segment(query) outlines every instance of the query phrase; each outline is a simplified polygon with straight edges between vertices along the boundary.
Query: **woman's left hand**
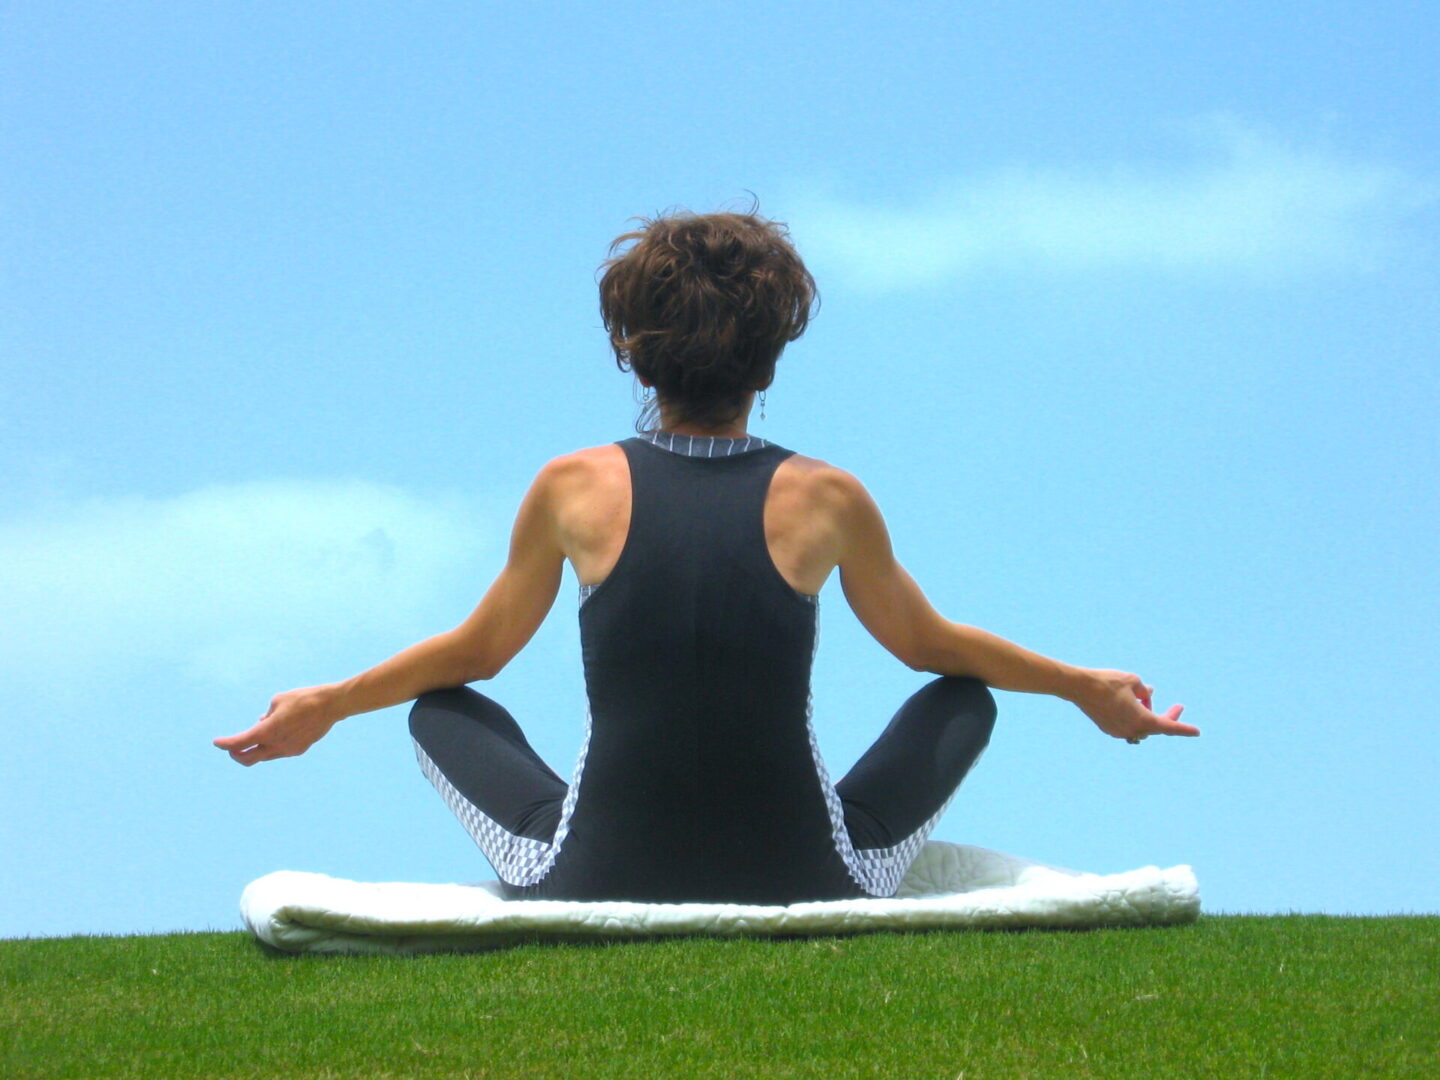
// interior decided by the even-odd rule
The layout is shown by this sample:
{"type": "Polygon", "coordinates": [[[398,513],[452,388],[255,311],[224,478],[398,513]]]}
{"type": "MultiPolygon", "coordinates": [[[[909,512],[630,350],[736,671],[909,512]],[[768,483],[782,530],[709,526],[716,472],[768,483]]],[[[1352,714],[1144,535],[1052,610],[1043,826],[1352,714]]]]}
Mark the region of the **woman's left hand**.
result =
{"type": "Polygon", "coordinates": [[[1184,705],[1172,705],[1162,714],[1155,713],[1151,706],[1154,688],[1144,683],[1139,676],[1127,672],[1108,670],[1091,670],[1086,690],[1074,699],[1074,703],[1106,734],[1135,744],[1151,734],[1194,737],[1200,734],[1198,727],[1178,722],[1184,705]]]}
{"type": "Polygon", "coordinates": [[[335,688],[331,686],[318,686],[287,691],[272,698],[269,709],[250,729],[238,734],[213,740],[213,745],[228,752],[234,761],[247,766],[263,761],[301,755],[326,734],[343,716],[335,707],[335,688]]]}

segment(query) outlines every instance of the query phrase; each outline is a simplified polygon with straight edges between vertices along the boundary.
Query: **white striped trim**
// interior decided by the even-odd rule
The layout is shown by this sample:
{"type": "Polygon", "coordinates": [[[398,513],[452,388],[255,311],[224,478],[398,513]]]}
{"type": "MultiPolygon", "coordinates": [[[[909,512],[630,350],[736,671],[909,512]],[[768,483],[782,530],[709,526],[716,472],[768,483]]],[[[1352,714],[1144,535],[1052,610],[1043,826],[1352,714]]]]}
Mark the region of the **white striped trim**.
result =
{"type": "Polygon", "coordinates": [[[708,458],[732,456],[766,448],[771,444],[766,440],[749,435],[738,437],[700,436],[659,431],[642,432],[638,437],[659,448],[684,456],[708,458]]]}

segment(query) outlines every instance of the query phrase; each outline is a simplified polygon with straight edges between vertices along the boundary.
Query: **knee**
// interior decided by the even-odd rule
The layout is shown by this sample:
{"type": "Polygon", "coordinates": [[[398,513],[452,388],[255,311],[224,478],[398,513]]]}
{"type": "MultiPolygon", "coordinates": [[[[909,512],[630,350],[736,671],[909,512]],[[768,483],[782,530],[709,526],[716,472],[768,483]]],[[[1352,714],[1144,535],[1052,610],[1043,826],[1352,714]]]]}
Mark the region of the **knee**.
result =
{"type": "Polygon", "coordinates": [[[467,712],[468,695],[476,693],[463,686],[429,691],[419,695],[412,706],[409,715],[409,730],[413,738],[420,740],[448,715],[467,712]]]}
{"type": "Polygon", "coordinates": [[[992,693],[984,683],[976,678],[945,676],[930,685],[943,694],[947,711],[958,721],[966,723],[987,741],[996,721],[997,707],[992,693]]]}

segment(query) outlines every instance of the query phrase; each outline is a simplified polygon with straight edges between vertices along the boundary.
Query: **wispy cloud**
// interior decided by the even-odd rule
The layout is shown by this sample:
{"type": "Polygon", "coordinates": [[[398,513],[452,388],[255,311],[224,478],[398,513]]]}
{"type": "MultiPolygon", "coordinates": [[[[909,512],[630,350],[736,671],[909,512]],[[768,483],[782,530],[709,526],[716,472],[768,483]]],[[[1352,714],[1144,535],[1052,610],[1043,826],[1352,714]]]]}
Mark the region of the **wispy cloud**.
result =
{"type": "Polygon", "coordinates": [[[1223,117],[1191,126],[1184,160],[1118,163],[1103,167],[1071,168],[1014,165],[955,179],[910,204],[881,205],[823,195],[792,200],[791,220],[803,249],[816,265],[838,273],[857,286],[878,290],[964,278],[982,272],[1017,269],[1067,272],[1110,268],[1194,272],[1237,272],[1286,277],[1311,272],[1368,268],[1382,257],[1404,219],[1440,198],[1440,188],[1390,166],[1349,159],[1327,150],[1302,148],[1223,117]]]}
{"type": "Polygon", "coordinates": [[[430,604],[480,547],[473,519],[463,508],[364,481],[275,481],[208,487],[171,498],[95,499],[52,508],[44,514],[0,525],[0,595],[6,598],[0,621],[0,671],[54,673],[59,677],[122,671],[146,664],[165,664],[201,677],[230,681],[246,678],[282,658],[312,656],[358,635],[405,625],[430,604]]]}

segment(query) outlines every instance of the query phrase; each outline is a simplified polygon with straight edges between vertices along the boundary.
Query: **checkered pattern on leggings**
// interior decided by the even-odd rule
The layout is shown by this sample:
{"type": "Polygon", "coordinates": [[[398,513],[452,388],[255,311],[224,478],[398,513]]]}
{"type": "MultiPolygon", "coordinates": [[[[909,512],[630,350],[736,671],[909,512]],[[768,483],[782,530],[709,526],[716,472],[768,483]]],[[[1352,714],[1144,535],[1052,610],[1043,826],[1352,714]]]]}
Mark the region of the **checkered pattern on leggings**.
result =
{"type": "MultiPolygon", "coordinates": [[[[806,724],[810,747],[817,775],[822,788],[831,825],[833,842],[852,879],[868,895],[878,897],[893,896],[910,865],[954,798],[954,792],[933,816],[897,844],[886,848],[858,849],[854,847],[844,820],[843,804],[829,776],[821,754],[813,723],[813,699],[806,701],[806,724]]],[[[818,625],[812,648],[812,656],[818,648],[818,625]]]]}
{"type": "Polygon", "coordinates": [[[590,736],[591,721],[587,710],[583,742],[566,796],[562,803],[560,819],[552,841],[548,843],[512,833],[471,803],[448,779],[418,743],[414,744],[420,768],[494,867],[501,879],[512,886],[527,886],[539,883],[550,870],[569,831],[569,823],[577,799],[590,736]]]}

